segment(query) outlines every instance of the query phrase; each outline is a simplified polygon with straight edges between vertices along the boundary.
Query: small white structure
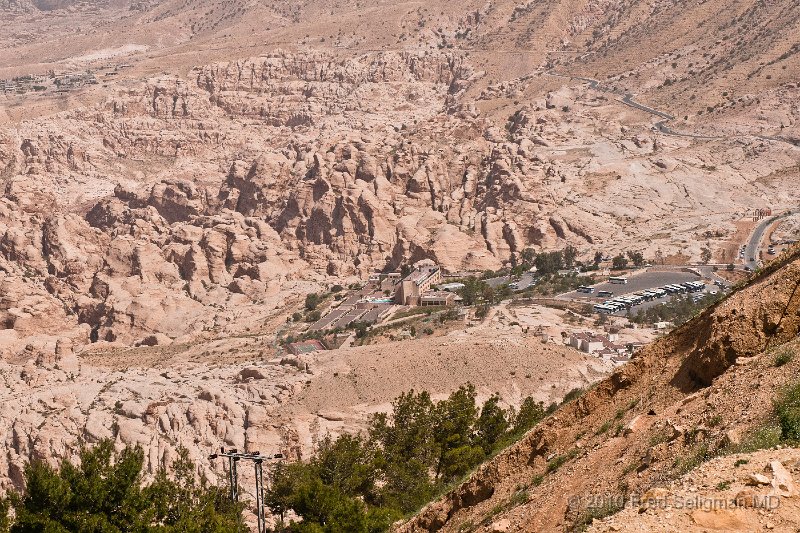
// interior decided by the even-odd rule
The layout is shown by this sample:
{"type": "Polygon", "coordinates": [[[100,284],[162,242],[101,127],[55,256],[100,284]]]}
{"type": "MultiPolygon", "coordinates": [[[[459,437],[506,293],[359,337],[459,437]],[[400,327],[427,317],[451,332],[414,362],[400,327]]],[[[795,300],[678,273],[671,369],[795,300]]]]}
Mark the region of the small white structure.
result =
{"type": "Polygon", "coordinates": [[[570,346],[586,353],[598,352],[604,348],[604,344],[601,338],[589,332],[583,333],[575,333],[570,336],[570,346]]]}
{"type": "Polygon", "coordinates": [[[592,353],[610,357],[626,353],[626,348],[611,341],[607,335],[600,335],[590,332],[573,333],[569,338],[569,345],[585,353],[592,353]]]}

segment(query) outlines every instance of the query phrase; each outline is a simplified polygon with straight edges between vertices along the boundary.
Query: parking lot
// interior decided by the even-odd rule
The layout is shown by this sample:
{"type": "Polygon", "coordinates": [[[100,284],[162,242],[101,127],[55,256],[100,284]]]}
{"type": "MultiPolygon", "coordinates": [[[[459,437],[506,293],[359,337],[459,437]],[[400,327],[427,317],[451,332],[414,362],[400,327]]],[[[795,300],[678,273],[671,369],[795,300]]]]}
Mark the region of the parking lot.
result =
{"type": "Polygon", "coordinates": [[[587,294],[574,291],[561,295],[561,297],[576,300],[582,300],[593,303],[597,303],[610,298],[640,291],[662,287],[665,285],[682,283],[692,281],[699,281],[699,276],[690,273],[674,271],[649,271],[643,273],[627,277],[627,284],[616,284],[604,282],[593,285],[588,285],[595,289],[594,293],[587,294]],[[598,297],[600,291],[612,292],[612,296],[598,297]]]}
{"type": "MultiPolygon", "coordinates": [[[[669,272],[654,271],[627,277],[628,282],[624,284],[606,282],[590,285],[594,290],[592,294],[575,291],[560,296],[560,298],[566,298],[577,301],[583,301],[594,305],[603,303],[614,298],[639,293],[643,291],[662,288],[669,285],[700,281],[699,276],[686,272],[669,272]]],[[[630,307],[631,312],[636,312],[666,303],[677,296],[681,296],[686,293],[679,294],[666,294],[662,296],[641,302],[630,307]]],[[[701,295],[708,292],[715,292],[719,289],[712,284],[705,284],[702,290],[693,294],[701,295]]],[[[624,308],[610,314],[617,316],[624,316],[630,311],[624,308]]]]}
{"type": "MultiPolygon", "coordinates": [[[[641,304],[631,307],[631,313],[634,314],[652,307],[665,304],[674,298],[679,297],[686,297],[687,293],[676,295],[669,295],[649,301],[642,302],[641,304]]],[[[703,295],[710,291],[714,291],[718,290],[715,286],[706,284],[705,289],[701,292],[692,293],[695,295],[703,295]]],[[[614,313],[609,313],[615,316],[626,316],[628,312],[628,309],[623,309],[614,313]]]]}
{"type": "Polygon", "coordinates": [[[526,272],[520,278],[517,282],[517,286],[516,290],[521,291],[525,290],[535,285],[536,281],[536,277],[534,273],[526,272]]]}
{"type": "Polygon", "coordinates": [[[503,285],[511,282],[511,276],[501,276],[497,277],[491,278],[484,280],[487,285],[492,288],[497,288],[503,285]]]}

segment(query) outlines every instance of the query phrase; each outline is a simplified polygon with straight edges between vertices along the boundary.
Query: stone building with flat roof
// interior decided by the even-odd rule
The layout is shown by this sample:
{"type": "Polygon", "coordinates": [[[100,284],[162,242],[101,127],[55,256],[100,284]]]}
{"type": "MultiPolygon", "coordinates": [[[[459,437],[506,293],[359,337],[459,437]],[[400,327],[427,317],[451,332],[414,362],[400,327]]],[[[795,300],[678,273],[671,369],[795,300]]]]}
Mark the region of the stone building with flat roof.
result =
{"type": "Polygon", "coordinates": [[[424,265],[416,268],[401,281],[397,286],[395,294],[395,300],[397,304],[415,306],[420,305],[420,298],[426,293],[431,291],[432,287],[442,282],[442,273],[439,265],[424,265]]]}

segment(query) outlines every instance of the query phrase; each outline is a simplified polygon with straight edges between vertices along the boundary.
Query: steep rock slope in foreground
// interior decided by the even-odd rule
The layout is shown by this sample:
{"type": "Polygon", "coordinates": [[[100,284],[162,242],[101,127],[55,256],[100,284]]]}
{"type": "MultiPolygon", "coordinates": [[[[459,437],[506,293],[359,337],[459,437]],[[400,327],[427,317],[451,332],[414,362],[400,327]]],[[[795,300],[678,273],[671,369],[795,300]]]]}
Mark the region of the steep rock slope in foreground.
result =
{"type": "MultiPolygon", "coordinates": [[[[773,402],[785,385],[800,379],[800,357],[796,356],[786,364],[776,365],[777,354],[798,352],[800,320],[800,248],[770,265],[746,287],[645,349],[637,357],[577,400],[565,405],[516,444],[479,468],[468,480],[397,529],[404,533],[428,531],[578,531],[587,520],[592,497],[603,495],[612,499],[669,491],[669,483],[690,471],[700,480],[717,462],[692,470],[708,458],[751,442],[756,431],[772,423],[773,402]]],[[[798,530],[797,493],[778,509],[771,511],[741,507],[713,512],[710,516],[722,520],[726,530],[751,531],[753,524],[798,530]]],[[[771,450],[775,457],[754,457],[748,467],[737,469],[738,478],[722,481],[715,487],[728,502],[742,477],[759,472],[772,460],[788,459],[784,451],[771,450]]],[[[687,518],[685,530],[712,530],[700,515],[687,518]]],[[[641,514],[649,516],[662,512],[664,525],[676,517],[668,510],[651,509],[641,514]]],[[[685,479],[678,487],[698,488],[685,479]]],[[[605,528],[597,524],[601,531],[622,527],[614,523],[605,528]]]]}

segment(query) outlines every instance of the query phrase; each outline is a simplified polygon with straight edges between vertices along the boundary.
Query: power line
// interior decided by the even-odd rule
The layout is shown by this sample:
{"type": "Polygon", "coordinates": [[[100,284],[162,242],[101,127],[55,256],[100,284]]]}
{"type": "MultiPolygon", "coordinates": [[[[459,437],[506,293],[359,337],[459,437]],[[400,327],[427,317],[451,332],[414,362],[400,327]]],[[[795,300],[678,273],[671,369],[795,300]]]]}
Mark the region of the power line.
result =
{"type": "Polygon", "coordinates": [[[224,447],[221,447],[221,452],[209,455],[209,460],[214,460],[220,457],[224,457],[229,460],[228,475],[230,490],[229,494],[232,502],[239,502],[237,463],[241,460],[246,460],[254,462],[256,490],[256,509],[258,524],[258,533],[266,533],[265,502],[265,489],[263,479],[263,465],[264,461],[276,459],[280,460],[284,458],[283,454],[279,453],[268,455],[261,455],[260,451],[256,451],[251,453],[240,453],[237,449],[233,449],[226,451],[224,447]]]}

